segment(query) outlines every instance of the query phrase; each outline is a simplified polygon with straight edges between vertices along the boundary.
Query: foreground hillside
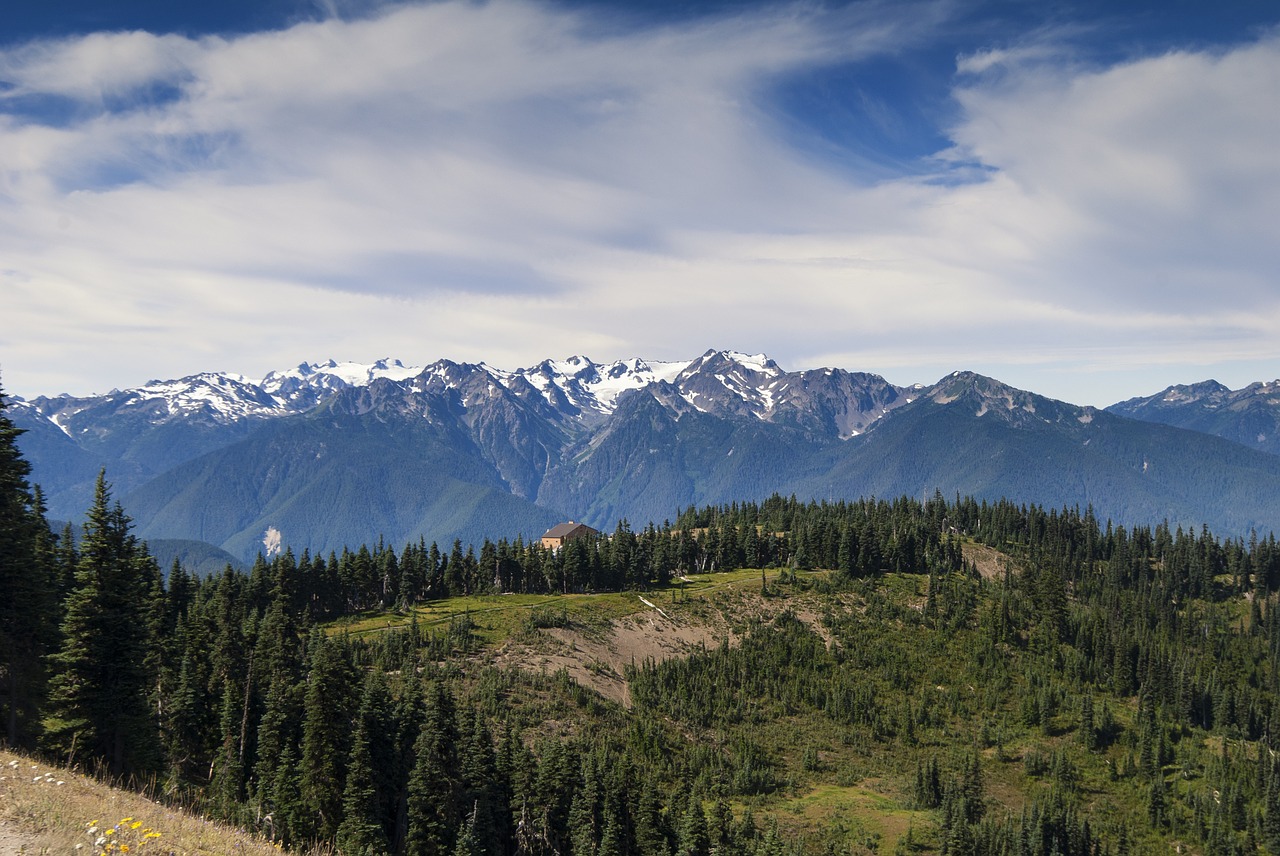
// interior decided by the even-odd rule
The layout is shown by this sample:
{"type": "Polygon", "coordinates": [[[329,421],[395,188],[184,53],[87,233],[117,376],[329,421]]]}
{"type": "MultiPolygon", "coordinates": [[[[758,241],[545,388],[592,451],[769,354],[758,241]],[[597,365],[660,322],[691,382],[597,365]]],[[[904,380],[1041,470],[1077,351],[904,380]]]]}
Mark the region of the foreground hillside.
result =
{"type": "Polygon", "coordinates": [[[33,757],[0,749],[0,856],[18,856],[22,854],[123,852],[127,853],[240,854],[247,856],[266,856],[280,851],[260,836],[204,819],[33,757]]]}

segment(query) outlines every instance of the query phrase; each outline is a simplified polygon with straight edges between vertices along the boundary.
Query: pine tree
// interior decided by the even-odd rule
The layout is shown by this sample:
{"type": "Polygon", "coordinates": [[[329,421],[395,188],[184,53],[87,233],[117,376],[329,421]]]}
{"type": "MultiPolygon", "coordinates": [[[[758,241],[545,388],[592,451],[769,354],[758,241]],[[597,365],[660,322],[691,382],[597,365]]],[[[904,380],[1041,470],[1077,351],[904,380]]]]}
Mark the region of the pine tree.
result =
{"type": "Polygon", "coordinates": [[[980,759],[978,751],[974,749],[969,755],[962,774],[960,784],[961,792],[965,802],[965,819],[968,823],[975,824],[982,819],[985,809],[984,791],[985,791],[980,759]]]}
{"type": "Polygon", "coordinates": [[[855,572],[855,564],[858,551],[857,537],[852,525],[845,527],[842,532],[837,555],[837,568],[844,576],[853,576],[855,572]]]}
{"type": "Polygon", "coordinates": [[[474,809],[469,816],[459,827],[456,839],[456,845],[453,850],[453,856],[486,856],[487,851],[482,847],[481,840],[483,831],[478,816],[478,809],[474,809]]]}
{"type": "Polygon", "coordinates": [[[379,856],[388,852],[388,843],[379,819],[380,811],[373,760],[370,750],[370,736],[367,732],[366,720],[362,717],[355,733],[348,766],[343,801],[343,819],[337,831],[337,849],[343,854],[379,856]]]}
{"type": "Polygon", "coordinates": [[[33,748],[39,735],[40,717],[46,690],[45,656],[56,644],[57,605],[51,540],[38,491],[34,494],[26,481],[31,469],[16,446],[16,440],[22,433],[5,414],[6,402],[0,389],[0,593],[0,703],[7,745],[33,748]]]}
{"type": "Polygon", "coordinates": [[[491,735],[480,712],[473,709],[471,728],[460,757],[463,791],[463,806],[472,805],[472,818],[476,823],[479,846],[484,853],[495,856],[501,853],[501,843],[509,826],[509,806],[503,804],[503,789],[499,780],[496,759],[491,735]]]}
{"type": "Polygon", "coordinates": [[[256,760],[253,772],[259,811],[263,813],[277,814],[282,799],[275,791],[278,772],[285,760],[286,749],[291,745],[297,745],[300,738],[298,724],[301,720],[303,707],[299,690],[283,672],[277,672],[271,680],[258,728],[256,760]]]}
{"type": "Polygon", "coordinates": [[[271,820],[267,826],[273,837],[287,844],[311,837],[314,833],[312,818],[305,810],[299,778],[299,755],[294,743],[284,743],[279,763],[272,780],[270,789],[273,801],[272,810],[267,816],[271,820]]]}
{"type": "Polygon", "coordinates": [[[602,825],[602,799],[597,771],[591,755],[584,758],[582,770],[582,786],[574,791],[569,814],[569,832],[572,856],[596,856],[598,850],[602,825]]]}
{"type": "Polygon", "coordinates": [[[1097,748],[1098,741],[1094,715],[1093,697],[1090,693],[1083,697],[1081,708],[1081,718],[1079,730],[1079,742],[1087,749],[1092,750],[1097,748]]]}
{"type": "Polygon", "coordinates": [[[73,587],[66,600],[62,649],[51,658],[55,672],[51,682],[50,725],[52,743],[69,756],[100,758],[114,775],[144,772],[159,766],[157,731],[146,704],[152,682],[146,668],[151,624],[145,619],[149,596],[159,571],[131,533],[131,522],[117,502],[113,507],[104,473],[100,473],[85,527],[73,587]]]}
{"type": "Polygon", "coordinates": [[[220,747],[214,762],[214,772],[210,785],[213,802],[224,818],[236,821],[242,799],[246,772],[240,747],[244,740],[241,710],[246,687],[239,681],[229,680],[222,683],[219,723],[220,747]]]}
{"type": "Polygon", "coordinates": [[[1167,803],[1165,784],[1163,777],[1158,775],[1152,778],[1148,791],[1148,822],[1154,828],[1160,828],[1164,826],[1167,803]]]}
{"type": "Polygon", "coordinates": [[[460,795],[456,773],[458,765],[456,750],[458,735],[453,703],[446,688],[437,681],[429,689],[426,714],[414,748],[415,758],[409,781],[407,798],[409,823],[405,852],[410,856],[441,856],[452,852],[460,819],[460,795]]]}
{"type": "Polygon", "coordinates": [[[317,630],[310,641],[312,661],[305,698],[300,783],[303,808],[314,817],[314,838],[325,842],[333,837],[341,820],[342,801],[345,785],[344,766],[350,750],[352,723],[356,713],[351,689],[356,675],[342,643],[328,640],[317,630]]]}
{"type": "Polygon", "coordinates": [[[393,852],[404,853],[409,828],[408,787],[415,761],[415,746],[425,719],[425,698],[416,676],[405,676],[395,711],[395,738],[394,771],[391,777],[393,788],[391,803],[392,820],[390,830],[390,839],[393,852]]]}
{"type": "Polygon", "coordinates": [[[204,756],[209,700],[206,689],[208,680],[201,672],[201,658],[193,656],[185,645],[173,692],[168,700],[164,736],[168,765],[167,784],[170,789],[183,790],[198,783],[198,777],[208,769],[208,759],[204,756]]]}
{"type": "MultiPolygon", "coordinates": [[[[1263,843],[1266,850],[1271,856],[1280,856],[1280,769],[1271,763],[1264,794],[1262,833],[1263,843]]],[[[1260,746],[1260,751],[1264,753],[1268,750],[1260,746]]]]}
{"type": "Polygon", "coordinates": [[[707,824],[700,797],[695,793],[690,793],[683,817],[680,823],[676,856],[710,856],[711,846],[707,824]]]}

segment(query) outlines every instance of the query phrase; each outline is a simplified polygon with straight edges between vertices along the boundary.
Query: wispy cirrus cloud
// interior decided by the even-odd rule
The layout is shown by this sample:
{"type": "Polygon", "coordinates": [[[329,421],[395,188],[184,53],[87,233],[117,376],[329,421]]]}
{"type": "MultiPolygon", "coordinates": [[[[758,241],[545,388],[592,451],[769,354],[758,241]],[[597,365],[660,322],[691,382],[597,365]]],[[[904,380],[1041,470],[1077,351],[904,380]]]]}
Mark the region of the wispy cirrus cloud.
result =
{"type": "Polygon", "coordinates": [[[936,43],[947,24],[947,4],[766,7],[677,23],[622,26],[595,14],[525,2],[380,5],[359,17],[318,21],[232,38],[116,33],[29,44],[0,54],[0,283],[16,322],[1,334],[8,387],[31,393],[119,386],[163,372],[224,368],[253,374],[317,356],[483,359],[512,367],[572,349],[601,357],[683,357],[715,345],[767,351],[787,365],[832,363],[886,373],[899,383],[970,366],[1080,401],[1097,394],[1100,376],[1131,380],[1142,365],[1280,359],[1268,331],[1280,317],[1276,287],[1279,110],[1272,103],[1280,68],[1280,40],[1270,36],[1236,47],[1139,57],[1102,67],[1076,62],[1069,38],[969,51],[958,61],[950,148],[904,176],[861,175],[818,158],[779,125],[775,82],[801,70],[857,64],[936,43]],[[1048,369],[1057,389],[1031,382],[1048,369]]]}

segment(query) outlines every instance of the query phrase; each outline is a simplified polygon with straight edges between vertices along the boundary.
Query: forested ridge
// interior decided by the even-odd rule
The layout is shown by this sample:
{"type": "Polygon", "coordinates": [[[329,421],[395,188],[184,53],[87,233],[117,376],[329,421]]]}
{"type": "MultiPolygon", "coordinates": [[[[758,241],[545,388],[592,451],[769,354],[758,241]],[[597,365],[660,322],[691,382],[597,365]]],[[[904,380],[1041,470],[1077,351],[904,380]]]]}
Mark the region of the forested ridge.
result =
{"type": "Polygon", "coordinates": [[[81,536],[52,534],[0,406],[0,691],[6,743],[147,788],[164,798],[263,832],[288,847],[333,846],[343,854],[749,854],[855,852],[1088,856],[1137,853],[1280,854],[1280,762],[1272,747],[1280,721],[1280,551],[1272,534],[1224,541],[1207,531],[1112,525],[1089,512],[951,498],[802,502],[786,497],[679,511],[673,520],[571,542],[560,552],[522,541],[364,546],[323,556],[286,552],[204,579],[176,564],[162,574],[101,477],[81,536]],[[551,630],[599,633],[609,619],[591,620],[591,603],[618,604],[609,592],[638,592],[674,624],[714,620],[722,639],[674,658],[637,660],[624,668],[630,707],[607,700],[560,672],[499,663],[493,652],[514,640],[536,646],[551,630]],[[499,639],[472,608],[503,593],[537,604],[499,639]],[[427,625],[427,608],[455,604],[452,621],[427,625]],[[689,580],[734,580],[736,585],[701,589],[689,580]]]}

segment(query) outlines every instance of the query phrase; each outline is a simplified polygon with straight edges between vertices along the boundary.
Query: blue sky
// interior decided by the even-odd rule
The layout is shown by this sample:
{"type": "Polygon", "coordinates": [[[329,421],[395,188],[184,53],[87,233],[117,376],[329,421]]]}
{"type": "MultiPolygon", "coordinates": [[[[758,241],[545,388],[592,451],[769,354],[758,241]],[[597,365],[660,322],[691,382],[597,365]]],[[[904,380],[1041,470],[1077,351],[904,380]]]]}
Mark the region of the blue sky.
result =
{"type": "Polygon", "coordinates": [[[689,359],[709,347],[768,353],[788,370],[828,365],[879,373],[895,383],[927,382],[966,368],[1054,397],[1095,406],[1212,376],[1233,387],[1280,376],[1280,9],[1273,2],[713,2],[341,2],[20,2],[0,28],[0,381],[9,394],[93,393],[213,369],[257,376],[310,359],[482,360],[511,369],[552,357],[689,359]]]}

